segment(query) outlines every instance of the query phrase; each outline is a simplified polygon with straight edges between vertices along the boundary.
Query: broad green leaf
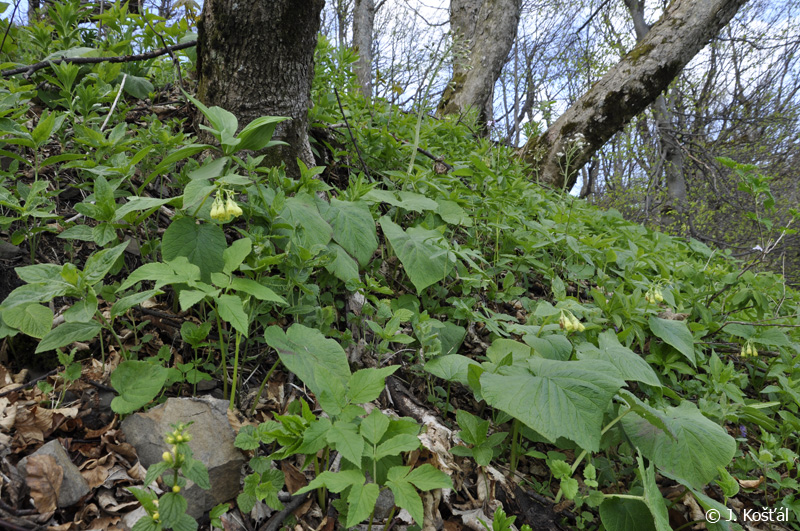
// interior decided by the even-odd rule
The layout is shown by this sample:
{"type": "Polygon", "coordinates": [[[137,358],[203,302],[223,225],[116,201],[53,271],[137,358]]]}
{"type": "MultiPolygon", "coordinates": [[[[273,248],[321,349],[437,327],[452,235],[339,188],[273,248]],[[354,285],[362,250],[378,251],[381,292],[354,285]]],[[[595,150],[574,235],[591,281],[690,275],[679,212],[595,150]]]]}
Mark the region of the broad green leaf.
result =
{"type": "Polygon", "coordinates": [[[116,292],[120,293],[139,282],[146,280],[155,282],[155,287],[159,288],[165,285],[180,283],[192,280],[199,280],[199,268],[196,269],[196,275],[187,276],[177,274],[174,268],[169,264],[158,262],[151,262],[141,266],[132,272],[124,282],[120,286],[116,292]]]}
{"type": "Polygon", "coordinates": [[[429,464],[424,464],[414,469],[406,476],[406,480],[412,483],[421,491],[427,491],[442,488],[453,488],[452,481],[448,475],[429,464]]]}
{"type": "Polygon", "coordinates": [[[334,259],[325,266],[326,270],[343,282],[355,281],[359,281],[359,272],[357,262],[338,244],[331,242],[327,246],[334,259]]]}
{"type": "Polygon", "coordinates": [[[148,98],[149,94],[154,91],[154,87],[150,80],[144,77],[136,76],[129,74],[126,77],[125,84],[123,90],[128,94],[140,100],[144,100],[148,98]]]}
{"type": "Polygon", "coordinates": [[[500,368],[497,374],[485,372],[480,377],[482,396],[491,405],[515,417],[548,439],[555,440],[559,437],[571,439],[584,449],[591,451],[599,451],[603,414],[608,408],[615,393],[624,385],[624,381],[597,370],[595,361],[557,361],[531,357],[528,361],[529,370],[518,366],[500,368]]]}
{"type": "Polygon", "coordinates": [[[303,434],[303,443],[297,450],[298,453],[307,454],[314,454],[327,446],[327,432],[331,429],[332,425],[330,419],[324,417],[320,417],[307,428],[303,434]]]}
{"type": "Polygon", "coordinates": [[[90,289],[90,292],[86,294],[85,298],[78,300],[63,314],[65,322],[86,322],[93,319],[98,309],[98,300],[94,290],[90,289]]]}
{"type": "Polygon", "coordinates": [[[538,337],[528,334],[522,337],[524,342],[532,347],[535,352],[545,358],[555,360],[567,360],[571,357],[573,346],[571,342],[564,336],[560,334],[553,334],[542,337],[538,337]]]}
{"type": "Polygon", "coordinates": [[[626,434],[643,455],[656,464],[663,473],[679,478],[700,489],[717,476],[717,467],[725,467],[730,463],[736,450],[736,442],[723,428],[707,418],[690,401],[683,401],[679,407],[666,409],[664,419],[671,432],[675,434],[674,440],[663,431],[633,412],[623,417],[621,423],[626,434]]]}
{"type": "Polygon", "coordinates": [[[597,359],[609,362],[619,370],[619,374],[623,379],[637,381],[660,388],[661,383],[656,373],[644,359],[628,348],[619,343],[616,335],[613,331],[609,330],[598,335],[599,348],[587,342],[579,344],[576,350],[578,359],[585,360],[597,359]]]}
{"type": "Polygon", "coordinates": [[[73,287],[57,278],[54,278],[52,282],[43,283],[26,284],[15,289],[7,296],[0,306],[0,310],[5,311],[23,304],[47,302],[58,296],[63,296],[73,287]]]}
{"type": "Polygon", "coordinates": [[[144,211],[160,207],[172,201],[172,198],[161,199],[156,198],[132,196],[127,198],[128,202],[116,209],[116,218],[121,219],[132,212],[144,211]]]}
{"type": "Polygon", "coordinates": [[[687,358],[692,365],[696,365],[696,359],[694,349],[694,339],[685,322],[683,321],[662,319],[651,315],[649,322],[649,326],[654,335],[655,335],[676,349],[687,358]]]}
{"type": "Polygon", "coordinates": [[[265,339],[267,344],[278,351],[281,361],[287,369],[297,375],[315,394],[319,394],[320,388],[315,379],[315,368],[326,370],[331,378],[338,378],[345,387],[350,377],[350,370],[346,354],[337,341],[325,338],[319,330],[309,328],[296,322],[285,333],[280,327],[272,326],[265,331],[265,339]]]}
{"type": "Polygon", "coordinates": [[[94,321],[82,322],[65,323],[49,331],[41,340],[36,349],[36,353],[44,352],[69,345],[77,341],[87,341],[94,338],[101,330],[100,324],[94,321]]]}
{"type": "Polygon", "coordinates": [[[239,333],[246,337],[248,336],[249,322],[248,316],[244,310],[242,299],[235,295],[224,294],[219,296],[216,301],[217,305],[217,309],[221,318],[232,325],[239,333]]]}
{"type": "Polygon", "coordinates": [[[177,493],[169,492],[161,496],[159,506],[158,506],[161,519],[166,527],[173,527],[185,513],[188,507],[188,503],[184,496],[177,493]]]}
{"type": "Polygon", "coordinates": [[[288,304],[284,298],[276,294],[274,291],[254,280],[247,278],[236,277],[231,280],[229,287],[237,291],[254,297],[259,300],[273,302],[284,305],[288,304]]]}
{"type": "Polygon", "coordinates": [[[267,147],[272,137],[277,124],[288,119],[284,117],[262,116],[252,121],[244,127],[237,137],[241,142],[237,145],[237,150],[246,150],[259,151],[267,147]]]}
{"type": "Polygon", "coordinates": [[[640,454],[637,459],[644,488],[644,494],[645,502],[650,511],[654,521],[656,531],[672,531],[669,521],[668,513],[664,498],[661,494],[655,481],[655,471],[653,463],[645,470],[642,456],[640,454]]]}
{"type": "Polygon", "coordinates": [[[186,257],[190,263],[196,265],[200,270],[203,282],[209,282],[211,273],[222,271],[224,266],[223,253],[228,246],[223,231],[219,226],[212,224],[197,224],[193,218],[185,217],[172,222],[165,232],[162,239],[162,254],[165,262],[169,262],[179,257],[186,257]]]}
{"type": "Polygon", "coordinates": [[[313,198],[307,195],[299,195],[285,200],[284,207],[280,214],[278,223],[285,223],[293,227],[293,230],[280,228],[275,232],[288,237],[293,232],[299,232],[300,240],[307,249],[317,245],[327,245],[333,234],[332,228],[321,216],[313,198]]]}
{"type": "Polygon", "coordinates": [[[459,409],[456,413],[457,422],[461,431],[460,437],[467,443],[473,445],[479,445],[484,442],[487,436],[489,427],[489,421],[480,418],[466,411],[459,409]]]}
{"type": "Polygon", "coordinates": [[[14,270],[21,280],[27,283],[37,283],[52,282],[54,278],[59,278],[62,270],[62,266],[55,264],[37,264],[33,265],[14,268],[14,270]]]}
{"type": "Polygon", "coordinates": [[[111,385],[120,394],[112,400],[111,407],[114,412],[121,415],[132,413],[149,403],[159,394],[167,378],[167,369],[161,366],[138,360],[129,360],[121,363],[111,375],[111,385]]]}
{"type": "Polygon", "coordinates": [[[131,308],[138,305],[159,294],[163,293],[162,291],[154,289],[132,294],[118,299],[114,303],[110,311],[112,318],[122,315],[131,308]]]}
{"type": "Polygon", "coordinates": [[[394,495],[395,504],[399,507],[407,510],[417,524],[422,525],[424,514],[422,501],[420,496],[412,485],[404,479],[388,480],[386,484],[394,495]]]}
{"type": "Polygon", "coordinates": [[[512,363],[521,363],[533,356],[533,352],[530,346],[520,342],[508,339],[500,338],[494,340],[487,350],[486,355],[490,361],[496,364],[501,363],[510,353],[512,356],[512,363]]]}
{"type": "Polygon", "coordinates": [[[123,253],[130,243],[129,241],[125,241],[117,246],[99,251],[90,256],[86,261],[83,272],[83,281],[92,286],[101,281],[114,265],[117,260],[123,253]]]}
{"type": "Polygon", "coordinates": [[[408,452],[418,449],[420,445],[420,441],[416,435],[408,434],[399,434],[387,440],[379,445],[376,450],[376,459],[380,459],[383,457],[395,455],[399,455],[404,452],[408,452]]]}
{"type": "Polygon", "coordinates": [[[655,531],[655,525],[647,505],[642,501],[631,499],[623,499],[614,497],[610,497],[604,500],[599,509],[601,520],[607,531],[655,531]]]}
{"type": "Polygon", "coordinates": [[[224,250],[223,255],[224,266],[222,271],[229,275],[238,269],[250,253],[252,249],[252,239],[245,237],[235,241],[228,247],[224,250]]]}
{"type": "Polygon", "coordinates": [[[348,385],[350,398],[352,403],[358,404],[370,402],[376,400],[385,387],[385,378],[394,373],[400,367],[396,365],[382,368],[371,368],[358,370],[350,376],[348,385]]]}
{"type": "Polygon", "coordinates": [[[469,365],[479,365],[477,362],[465,356],[457,354],[451,354],[437,357],[428,362],[423,366],[424,370],[438,377],[448,381],[455,381],[468,386],[467,374],[469,365]]]}
{"type": "Polygon", "coordinates": [[[315,380],[320,389],[316,396],[320,405],[325,412],[332,416],[339,416],[348,403],[346,388],[338,378],[329,378],[326,370],[320,366],[315,369],[315,380]]]}
{"type": "Polygon", "coordinates": [[[181,472],[185,477],[193,482],[203,489],[207,490],[211,488],[208,470],[204,463],[197,459],[191,458],[187,458],[181,468],[181,472]]]}
{"type": "Polygon", "coordinates": [[[362,420],[359,430],[362,436],[369,442],[373,444],[377,444],[386,432],[389,426],[389,418],[376,407],[367,417],[362,420]]]}
{"type": "Polygon", "coordinates": [[[447,277],[455,264],[455,258],[446,245],[442,234],[436,231],[413,227],[405,231],[385,215],[379,221],[385,235],[402,264],[409,278],[419,293],[427,287],[440,281],[447,277]]]}
{"type": "Polygon", "coordinates": [[[447,223],[465,227],[469,227],[473,225],[473,221],[462,207],[453,201],[442,199],[437,199],[436,202],[438,205],[436,212],[447,223]]]}
{"type": "Polygon", "coordinates": [[[359,467],[361,466],[361,460],[364,450],[364,439],[358,434],[354,425],[349,423],[342,422],[338,422],[328,431],[327,438],[328,442],[347,460],[359,467]]]}
{"type": "Polygon", "coordinates": [[[343,201],[333,198],[328,206],[320,206],[321,214],[333,229],[333,239],[352,256],[356,259],[361,266],[365,267],[378,247],[378,242],[375,222],[365,202],[353,202],[343,201]]]}
{"type": "Polygon", "coordinates": [[[53,313],[50,308],[36,303],[32,303],[19,306],[12,310],[3,312],[3,320],[7,325],[17,329],[21,332],[29,336],[36,338],[43,338],[51,329],[53,322],[53,313]]]}
{"type": "Polygon", "coordinates": [[[139,189],[140,193],[149,182],[158,175],[162,174],[174,163],[192,156],[206,149],[213,149],[214,146],[207,144],[191,144],[182,147],[168,154],[156,167],[148,176],[144,184],[139,189]]]}
{"type": "Polygon", "coordinates": [[[379,486],[373,482],[366,484],[354,484],[347,498],[348,504],[347,520],[346,525],[350,529],[370,516],[375,507],[380,490],[379,486]]]}
{"type": "Polygon", "coordinates": [[[411,211],[420,212],[437,210],[439,206],[435,201],[415,192],[403,191],[395,192],[384,190],[373,189],[363,196],[363,199],[374,202],[383,202],[411,211]]]}

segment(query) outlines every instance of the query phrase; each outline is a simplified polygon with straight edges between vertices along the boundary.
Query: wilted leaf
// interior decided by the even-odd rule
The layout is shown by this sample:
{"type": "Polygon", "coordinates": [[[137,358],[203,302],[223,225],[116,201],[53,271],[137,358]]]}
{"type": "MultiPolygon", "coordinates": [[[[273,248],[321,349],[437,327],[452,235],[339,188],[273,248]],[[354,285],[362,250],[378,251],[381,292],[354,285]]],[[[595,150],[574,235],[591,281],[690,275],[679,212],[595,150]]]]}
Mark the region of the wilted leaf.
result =
{"type": "Polygon", "coordinates": [[[63,470],[57,463],[54,457],[47,455],[36,455],[28,458],[26,464],[27,482],[34,505],[41,514],[55,511],[59,494],[63,479],[63,470]]]}

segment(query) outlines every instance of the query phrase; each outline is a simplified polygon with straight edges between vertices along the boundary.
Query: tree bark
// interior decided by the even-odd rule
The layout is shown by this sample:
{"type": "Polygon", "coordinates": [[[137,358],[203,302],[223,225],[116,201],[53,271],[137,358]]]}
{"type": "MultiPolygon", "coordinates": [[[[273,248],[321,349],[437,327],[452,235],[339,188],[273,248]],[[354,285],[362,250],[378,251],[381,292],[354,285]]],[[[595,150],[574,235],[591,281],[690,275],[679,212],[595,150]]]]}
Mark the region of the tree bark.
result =
{"type": "Polygon", "coordinates": [[[353,43],[355,51],[359,54],[359,58],[355,65],[355,72],[363,94],[367,101],[371,100],[372,92],[371,77],[373,56],[372,51],[373,32],[375,12],[375,4],[374,0],[355,0],[355,4],[353,18],[353,43]]]}
{"type": "Polygon", "coordinates": [[[206,0],[199,26],[197,54],[198,97],[204,104],[219,106],[233,113],[238,119],[240,128],[256,118],[266,115],[290,117],[276,128],[275,137],[289,145],[267,149],[265,163],[276,165],[285,161],[288,173],[294,176],[300,174],[296,158],[300,158],[306,165],[313,166],[314,162],[308,139],[308,113],[313,75],[313,58],[324,0],[273,0],[266,2],[259,0],[206,0]]]}
{"type": "Polygon", "coordinates": [[[575,182],[580,168],[620,129],[655,100],[686,65],[733,17],[746,0],[673,0],[662,17],[649,31],[642,41],[600,79],[587,93],[582,96],[541,136],[529,139],[521,151],[522,157],[537,169],[539,182],[558,188],[571,188],[575,182]]]}
{"type": "Polygon", "coordinates": [[[451,0],[450,15],[450,23],[454,41],[454,54],[453,75],[437,108],[437,115],[461,114],[470,110],[477,110],[481,123],[486,123],[492,119],[492,96],[494,87],[513,44],[516,34],[521,11],[521,0],[451,0]]]}

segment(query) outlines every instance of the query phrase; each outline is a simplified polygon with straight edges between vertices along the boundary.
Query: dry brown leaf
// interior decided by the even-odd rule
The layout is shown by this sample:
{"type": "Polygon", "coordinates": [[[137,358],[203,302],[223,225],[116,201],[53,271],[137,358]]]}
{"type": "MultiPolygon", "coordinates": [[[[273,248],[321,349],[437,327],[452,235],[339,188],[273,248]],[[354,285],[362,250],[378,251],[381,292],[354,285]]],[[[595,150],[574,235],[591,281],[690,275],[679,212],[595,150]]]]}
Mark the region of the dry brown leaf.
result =
{"type": "Polygon", "coordinates": [[[294,494],[299,489],[307,485],[307,481],[304,475],[296,467],[284,460],[280,462],[280,467],[284,475],[286,487],[290,494],[294,494]]]}
{"type": "Polygon", "coordinates": [[[57,501],[63,479],[63,470],[57,463],[54,457],[47,455],[40,455],[36,456],[30,456],[26,464],[27,482],[34,505],[41,515],[55,510],[57,506],[57,501]]]}
{"type": "Polygon", "coordinates": [[[110,469],[114,466],[115,460],[111,454],[108,454],[99,459],[94,459],[86,461],[80,468],[81,474],[88,483],[91,489],[93,489],[103,484],[106,480],[109,474],[110,469]]]}
{"type": "Polygon", "coordinates": [[[747,488],[745,489],[753,488],[757,488],[764,482],[765,478],[764,476],[760,476],[757,480],[737,480],[742,488],[747,488]]]}
{"type": "Polygon", "coordinates": [[[25,445],[34,442],[42,442],[69,418],[75,418],[78,413],[78,408],[64,408],[51,410],[43,408],[29,402],[18,402],[15,424],[15,430],[24,440],[25,445]]]}
{"type": "Polygon", "coordinates": [[[89,524],[86,529],[93,531],[115,531],[121,528],[117,524],[120,522],[121,518],[117,516],[106,516],[94,520],[89,524]]]}

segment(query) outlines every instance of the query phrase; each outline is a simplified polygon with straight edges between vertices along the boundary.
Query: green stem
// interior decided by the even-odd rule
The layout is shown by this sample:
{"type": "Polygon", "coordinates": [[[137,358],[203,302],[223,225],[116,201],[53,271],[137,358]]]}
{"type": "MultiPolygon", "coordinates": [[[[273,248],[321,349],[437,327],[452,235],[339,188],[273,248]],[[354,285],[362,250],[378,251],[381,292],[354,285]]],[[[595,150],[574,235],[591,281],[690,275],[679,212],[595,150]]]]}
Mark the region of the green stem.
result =
{"type": "Polygon", "coordinates": [[[234,409],[238,374],[238,367],[240,344],[242,334],[237,331],[235,338],[235,347],[234,362],[232,383],[232,387],[230,397],[230,402],[229,409],[232,410],[234,409]]]}
{"type": "MultiPolygon", "coordinates": [[[[601,433],[601,437],[618,422],[633,409],[627,408],[624,412],[620,414],[602,429],[601,433]]],[[[588,452],[584,449],[579,455],[575,461],[571,469],[571,475],[575,474],[580,464],[588,452]]],[[[555,498],[555,503],[559,502],[563,494],[562,490],[560,488],[555,498]]],[[[637,499],[640,497],[636,497],[637,499]]]]}
{"type": "Polygon", "coordinates": [[[226,349],[221,321],[218,312],[216,312],[216,318],[218,330],[220,348],[221,358],[221,365],[223,385],[223,399],[228,396],[227,366],[227,362],[226,349]]]}
{"type": "Polygon", "coordinates": [[[519,419],[514,418],[512,425],[511,451],[510,460],[510,473],[512,478],[516,470],[518,463],[518,447],[519,425],[519,419]]]}
{"type": "Polygon", "coordinates": [[[386,523],[384,527],[384,531],[387,531],[394,517],[395,509],[396,511],[396,506],[393,506],[390,511],[389,515],[387,516],[386,523]]]}
{"type": "Polygon", "coordinates": [[[259,399],[267,382],[274,371],[277,367],[280,362],[280,358],[279,357],[272,366],[264,378],[260,386],[252,407],[251,412],[251,416],[255,414],[259,399]]]}
{"type": "Polygon", "coordinates": [[[445,420],[447,416],[449,411],[449,404],[451,388],[451,381],[448,381],[447,389],[445,407],[444,416],[445,420]]]}

